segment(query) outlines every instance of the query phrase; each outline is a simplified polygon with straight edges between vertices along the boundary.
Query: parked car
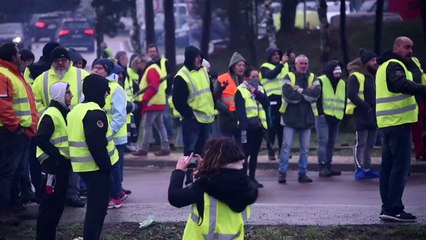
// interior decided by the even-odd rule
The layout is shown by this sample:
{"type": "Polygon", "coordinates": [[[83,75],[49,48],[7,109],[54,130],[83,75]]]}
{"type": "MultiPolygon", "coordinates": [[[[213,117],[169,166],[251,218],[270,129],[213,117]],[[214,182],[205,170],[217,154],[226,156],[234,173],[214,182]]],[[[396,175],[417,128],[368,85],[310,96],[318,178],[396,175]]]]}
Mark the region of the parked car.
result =
{"type": "MultiPolygon", "coordinates": [[[[320,23],[317,11],[318,11],[317,1],[313,2],[306,2],[306,25],[307,29],[320,29],[320,23]]],[[[329,23],[332,17],[340,14],[340,1],[327,1],[327,19],[329,23]]],[[[302,2],[297,5],[296,10],[295,27],[303,29],[305,28],[304,23],[304,3],[302,2]]],[[[345,1],[346,9],[346,13],[349,14],[350,12],[350,1],[345,1]]]]}
{"type": "Polygon", "coordinates": [[[95,48],[95,34],[94,30],[90,24],[86,19],[80,19],[67,19],[63,20],[61,25],[58,29],[57,34],[57,42],[62,46],[68,48],[81,48],[79,47],[86,48],[90,52],[94,52],[95,48]]]}
{"type": "Polygon", "coordinates": [[[12,41],[16,43],[19,49],[25,48],[31,50],[31,37],[27,34],[28,32],[24,29],[26,29],[23,23],[17,22],[11,22],[7,23],[4,23],[0,24],[0,45],[6,42],[8,42],[12,41]]]}
{"type": "Polygon", "coordinates": [[[63,16],[63,14],[59,12],[52,12],[54,13],[38,14],[34,14],[30,22],[30,23],[32,27],[32,35],[34,39],[34,42],[39,42],[41,38],[42,39],[48,39],[48,41],[54,41],[55,39],[55,35],[60,24],[63,16]]]}

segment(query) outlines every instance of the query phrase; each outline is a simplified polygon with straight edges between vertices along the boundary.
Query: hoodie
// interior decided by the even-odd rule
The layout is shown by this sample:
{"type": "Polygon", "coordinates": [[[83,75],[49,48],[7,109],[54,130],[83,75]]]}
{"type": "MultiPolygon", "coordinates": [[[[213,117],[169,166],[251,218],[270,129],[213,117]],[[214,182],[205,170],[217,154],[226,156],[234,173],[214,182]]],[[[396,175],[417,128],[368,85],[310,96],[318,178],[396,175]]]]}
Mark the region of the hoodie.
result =
{"type": "Polygon", "coordinates": [[[83,65],[82,67],[84,70],[85,66],[86,68],[87,60],[83,58],[81,54],[76,50],[72,48],[71,47],[68,51],[70,56],[71,61],[74,63],[75,63],[81,60],[83,61],[83,65]]]}
{"type": "MultiPolygon", "coordinates": [[[[109,123],[108,124],[106,113],[102,110],[95,110],[91,111],[88,111],[83,120],[83,125],[87,146],[95,162],[102,172],[110,172],[111,163],[107,148],[108,142],[106,136],[109,123]]],[[[83,89],[84,99],[83,103],[90,102],[97,103],[101,109],[105,106],[105,93],[110,94],[110,89],[108,85],[108,80],[96,74],[92,74],[83,79],[83,89]]]]}
{"type": "MultiPolygon", "coordinates": [[[[271,80],[276,78],[281,72],[284,66],[284,64],[280,62],[280,63],[274,65],[276,66],[275,68],[271,70],[265,67],[260,67],[260,71],[262,78],[271,80]]],[[[282,103],[282,101],[281,96],[277,95],[270,95],[269,99],[271,103],[271,110],[272,114],[276,113],[279,116],[278,111],[282,103]]],[[[271,58],[274,53],[278,51],[281,60],[283,53],[280,49],[271,47],[266,49],[266,62],[273,64],[271,61],[271,58]]]]}
{"type": "MultiPolygon", "coordinates": [[[[177,75],[173,79],[173,87],[172,100],[176,110],[180,113],[183,118],[189,119],[194,118],[193,112],[191,107],[189,106],[188,101],[189,93],[189,89],[187,84],[183,78],[177,75]]],[[[194,65],[194,61],[197,56],[202,56],[201,51],[195,47],[191,46],[185,47],[185,54],[184,66],[190,71],[200,71],[201,68],[195,69],[194,65]]],[[[213,85],[210,81],[210,88],[213,95],[213,85]]],[[[192,79],[193,81],[197,81],[199,79],[192,79]]]]}
{"type": "Polygon", "coordinates": [[[235,169],[222,168],[218,174],[209,176],[204,176],[197,180],[192,184],[185,188],[182,188],[185,175],[185,172],[181,170],[174,170],[172,173],[168,193],[168,200],[171,205],[179,208],[195,203],[200,216],[203,216],[204,210],[204,192],[228,205],[233,211],[240,213],[248,206],[252,204],[256,201],[258,194],[258,189],[251,181],[244,171],[243,169],[239,170],[235,169]]]}
{"type": "Polygon", "coordinates": [[[28,67],[30,71],[30,78],[35,79],[44,72],[50,69],[51,65],[50,56],[53,49],[60,46],[58,43],[54,42],[49,42],[44,46],[42,51],[42,55],[37,62],[28,67]]]}
{"type": "MultiPolygon", "coordinates": [[[[334,90],[335,92],[338,84],[341,78],[335,78],[333,74],[334,69],[339,65],[343,70],[342,64],[340,61],[336,60],[332,60],[328,62],[327,63],[323,69],[323,75],[325,75],[329,79],[334,90]]],[[[331,116],[324,114],[324,112],[322,104],[322,100],[323,94],[321,94],[321,95],[318,99],[317,103],[318,115],[325,115],[326,121],[330,124],[335,124],[340,121],[341,120],[339,120],[333,116],[331,116]]],[[[320,81],[321,85],[321,89],[323,89],[323,86],[322,81],[320,81]]],[[[346,108],[346,98],[345,100],[345,107],[344,112],[346,108]]],[[[345,91],[346,93],[346,88],[345,91]]]]}
{"type": "Polygon", "coordinates": [[[350,100],[356,107],[354,111],[353,115],[355,122],[355,128],[357,131],[368,130],[372,130],[377,128],[377,123],[375,113],[375,76],[367,70],[366,66],[361,62],[359,57],[348,64],[347,68],[350,74],[347,84],[347,96],[350,100]],[[356,76],[351,74],[358,72],[364,75],[365,79],[364,84],[364,101],[358,95],[359,89],[360,87],[359,82],[356,76]]]}

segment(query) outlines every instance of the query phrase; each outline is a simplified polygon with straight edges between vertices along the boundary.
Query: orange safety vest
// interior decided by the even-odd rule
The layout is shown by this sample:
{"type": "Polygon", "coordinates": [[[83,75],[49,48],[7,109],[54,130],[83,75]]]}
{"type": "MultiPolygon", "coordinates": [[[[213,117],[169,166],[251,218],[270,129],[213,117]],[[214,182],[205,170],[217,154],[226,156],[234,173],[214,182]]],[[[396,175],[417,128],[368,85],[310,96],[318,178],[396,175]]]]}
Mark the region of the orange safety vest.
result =
{"type": "Polygon", "coordinates": [[[218,79],[222,87],[224,84],[224,82],[228,81],[229,84],[228,85],[223,91],[221,95],[221,99],[224,103],[228,105],[229,109],[229,111],[233,112],[236,109],[234,100],[235,94],[237,90],[237,86],[230,74],[229,72],[228,72],[218,76],[218,79]]]}

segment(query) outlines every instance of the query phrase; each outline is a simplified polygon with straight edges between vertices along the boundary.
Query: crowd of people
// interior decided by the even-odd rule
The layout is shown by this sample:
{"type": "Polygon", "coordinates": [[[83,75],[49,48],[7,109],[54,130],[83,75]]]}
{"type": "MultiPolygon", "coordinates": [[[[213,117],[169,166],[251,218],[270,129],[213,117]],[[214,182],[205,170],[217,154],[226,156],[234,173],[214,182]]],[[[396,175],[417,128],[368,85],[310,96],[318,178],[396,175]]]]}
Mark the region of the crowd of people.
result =
{"type": "Polygon", "coordinates": [[[415,146],[415,158],[424,160],[422,129],[426,78],[420,63],[413,55],[413,42],[408,37],[400,37],[395,40],[392,50],[377,57],[372,51],[362,50],[357,58],[348,64],[349,78],[344,80],[344,68],[339,60],[331,60],[325,65],[321,75],[310,72],[308,56],[274,48],[267,48],[265,62],[259,68],[247,62],[239,52],[233,53],[226,72],[218,76],[198,48],[191,46],[185,48],[183,65],[176,73],[154,43],[147,46],[146,54],[133,54],[129,59],[126,52],[122,51],[96,59],[86,72],[87,62],[77,50],[64,48],[55,42],[47,43],[39,60],[35,63],[34,54],[27,50],[18,50],[13,42],[0,45],[0,187],[0,222],[5,223],[19,223],[14,213],[25,210],[24,204],[33,200],[40,204],[37,222],[37,239],[55,239],[57,226],[65,206],[83,207],[87,204],[84,231],[84,239],[99,239],[107,209],[121,207],[131,191],[123,187],[123,165],[125,152],[142,157],[147,157],[153,139],[160,147],[154,156],[167,156],[176,145],[182,144],[184,157],[178,160],[177,170],[173,172],[169,192],[169,203],[178,207],[194,204],[184,235],[185,239],[194,239],[201,234],[227,234],[213,231],[202,221],[210,214],[202,206],[225,208],[227,215],[216,218],[216,224],[227,222],[239,230],[231,233],[241,236],[241,213],[246,218],[251,204],[256,200],[259,188],[263,187],[256,177],[257,160],[262,141],[266,142],[269,160],[276,160],[274,144],[276,138],[278,153],[278,183],[285,185],[294,135],[298,133],[300,144],[298,182],[311,184],[312,180],[308,175],[308,164],[311,130],[315,129],[318,139],[317,151],[320,177],[340,176],[342,172],[332,166],[335,144],[341,122],[345,115],[354,115],[356,134],[354,150],[355,180],[379,178],[382,203],[381,219],[393,221],[414,221],[415,216],[405,211],[401,199],[408,176],[411,157],[411,130],[415,146]],[[382,162],[380,173],[371,168],[371,154],[379,130],[382,139],[382,162]],[[86,204],[81,198],[87,196],[86,204]],[[232,196],[223,196],[230,191],[232,196]]]}

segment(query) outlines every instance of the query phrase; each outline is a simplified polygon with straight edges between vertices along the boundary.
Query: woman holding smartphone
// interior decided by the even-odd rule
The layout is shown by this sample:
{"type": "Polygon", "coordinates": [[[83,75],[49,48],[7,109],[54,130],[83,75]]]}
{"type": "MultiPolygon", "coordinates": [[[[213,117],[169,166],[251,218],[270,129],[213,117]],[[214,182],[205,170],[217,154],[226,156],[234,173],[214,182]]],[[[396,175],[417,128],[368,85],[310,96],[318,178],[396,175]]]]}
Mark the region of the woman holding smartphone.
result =
{"type": "Polygon", "coordinates": [[[193,204],[192,205],[191,213],[187,221],[182,239],[221,239],[221,237],[228,237],[225,239],[244,239],[244,225],[250,214],[250,205],[256,201],[258,194],[257,186],[251,181],[243,170],[244,154],[238,144],[231,138],[226,137],[224,138],[216,138],[210,139],[207,143],[202,156],[194,156],[198,158],[198,165],[195,170],[195,179],[194,183],[182,189],[186,170],[194,155],[180,157],[178,161],[175,169],[172,173],[168,193],[168,199],[171,205],[179,208],[193,204]]]}

